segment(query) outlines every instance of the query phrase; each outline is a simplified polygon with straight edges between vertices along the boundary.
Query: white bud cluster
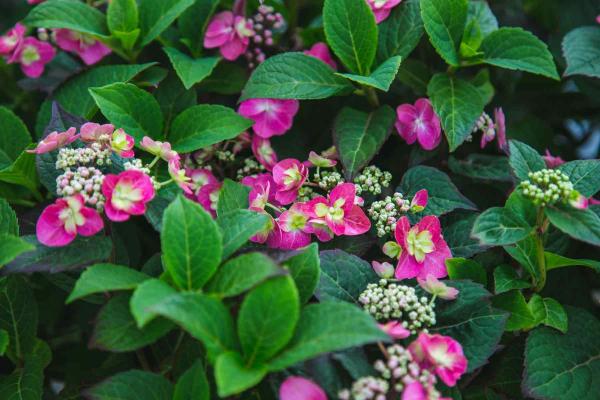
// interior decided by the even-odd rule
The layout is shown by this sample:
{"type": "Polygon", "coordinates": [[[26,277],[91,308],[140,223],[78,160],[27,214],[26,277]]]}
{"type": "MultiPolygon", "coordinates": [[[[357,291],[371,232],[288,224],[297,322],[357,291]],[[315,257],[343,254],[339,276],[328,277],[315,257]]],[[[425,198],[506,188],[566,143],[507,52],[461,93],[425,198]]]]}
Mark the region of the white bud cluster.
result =
{"type": "Polygon", "coordinates": [[[236,158],[235,157],[234,153],[228,150],[216,150],[214,154],[217,159],[223,161],[232,161],[236,158]]]}
{"type": "Polygon", "coordinates": [[[395,229],[397,221],[402,215],[407,213],[410,209],[410,200],[404,199],[402,193],[397,192],[392,196],[387,196],[382,200],[373,202],[368,210],[368,214],[375,226],[378,237],[382,237],[389,233],[393,233],[395,229]]]}
{"type": "Polygon", "coordinates": [[[60,197],[71,196],[80,193],[87,204],[94,207],[100,211],[104,208],[105,198],[101,190],[104,179],[104,174],[98,169],[94,167],[81,166],[74,170],[68,169],[56,179],[57,185],[57,195],[60,197]]]}
{"type": "Polygon", "coordinates": [[[363,377],[354,382],[351,389],[345,389],[339,392],[338,396],[340,400],[386,400],[386,396],[389,390],[389,383],[385,380],[371,376],[363,377]]]}
{"type": "Polygon", "coordinates": [[[336,171],[320,171],[314,175],[313,179],[319,186],[321,188],[328,191],[334,188],[338,185],[344,182],[342,175],[336,171]]]}
{"type": "Polygon", "coordinates": [[[265,171],[264,166],[259,163],[255,160],[251,158],[245,158],[244,161],[244,166],[236,171],[236,176],[238,181],[245,177],[261,173],[265,171]]]}
{"type": "Polygon", "coordinates": [[[533,204],[544,206],[558,203],[559,202],[568,202],[574,190],[573,185],[566,174],[554,169],[544,169],[536,172],[531,172],[528,174],[529,180],[521,182],[519,186],[524,196],[532,200],[533,204]]]}
{"type": "Polygon", "coordinates": [[[382,188],[389,187],[392,179],[392,175],[390,172],[384,171],[375,166],[368,166],[363,169],[361,173],[355,177],[354,182],[356,186],[356,191],[357,195],[361,195],[363,192],[367,192],[376,195],[382,194],[382,188]]]}
{"type": "Polygon", "coordinates": [[[385,379],[393,381],[393,390],[401,394],[407,384],[417,381],[421,382],[425,387],[434,386],[437,381],[435,377],[427,370],[420,368],[419,364],[414,359],[410,351],[398,344],[395,344],[386,348],[387,360],[378,360],[374,363],[374,367],[381,375],[385,379]]]}
{"type": "Polygon", "coordinates": [[[102,166],[111,165],[111,154],[112,152],[110,148],[103,148],[99,143],[93,143],[90,147],[74,148],[65,147],[60,149],[55,166],[58,169],[62,169],[66,170],[67,168],[85,165],[89,165],[93,164],[97,166],[102,166]]]}
{"type": "Polygon", "coordinates": [[[303,186],[299,189],[298,194],[298,196],[297,201],[302,202],[306,202],[312,199],[315,195],[313,188],[312,188],[308,186],[303,186]]]}
{"type": "Polygon", "coordinates": [[[493,137],[495,136],[495,125],[491,117],[485,112],[483,112],[476,122],[473,128],[472,133],[477,133],[475,132],[481,131],[485,135],[493,137]]]}
{"type": "Polygon", "coordinates": [[[421,331],[427,332],[427,328],[436,324],[436,317],[434,309],[435,304],[429,302],[428,298],[424,296],[419,298],[414,288],[407,286],[390,283],[383,278],[378,284],[369,284],[359,297],[359,300],[365,310],[375,317],[376,320],[384,322],[391,320],[396,320],[401,321],[402,325],[414,335],[421,331]]]}

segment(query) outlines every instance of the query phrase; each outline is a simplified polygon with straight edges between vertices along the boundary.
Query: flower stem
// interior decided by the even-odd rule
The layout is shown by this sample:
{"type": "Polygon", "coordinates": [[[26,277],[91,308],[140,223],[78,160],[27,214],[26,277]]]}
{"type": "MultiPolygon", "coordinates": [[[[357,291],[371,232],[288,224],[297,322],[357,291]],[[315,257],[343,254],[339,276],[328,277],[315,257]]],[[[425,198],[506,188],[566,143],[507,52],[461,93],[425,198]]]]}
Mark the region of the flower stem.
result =
{"type": "Polygon", "coordinates": [[[546,267],[544,247],[543,243],[543,239],[545,228],[545,222],[544,207],[539,207],[537,214],[537,218],[535,238],[536,253],[537,263],[536,265],[538,269],[538,276],[536,280],[536,284],[534,290],[539,293],[544,287],[546,282],[546,267]]]}
{"type": "Polygon", "coordinates": [[[153,166],[160,160],[160,156],[156,156],[152,161],[147,167],[148,169],[152,169],[153,166]]]}
{"type": "Polygon", "coordinates": [[[374,89],[370,87],[364,86],[364,90],[367,97],[367,100],[372,107],[377,108],[379,107],[380,103],[376,92],[375,89],[374,89]]]}

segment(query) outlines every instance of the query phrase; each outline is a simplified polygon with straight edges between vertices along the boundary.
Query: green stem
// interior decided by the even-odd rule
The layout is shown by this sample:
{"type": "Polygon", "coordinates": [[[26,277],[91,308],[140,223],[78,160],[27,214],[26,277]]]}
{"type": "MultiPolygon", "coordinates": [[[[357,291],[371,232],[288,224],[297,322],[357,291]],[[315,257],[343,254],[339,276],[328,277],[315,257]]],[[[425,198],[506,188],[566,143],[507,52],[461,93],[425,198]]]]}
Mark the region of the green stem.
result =
{"type": "Polygon", "coordinates": [[[545,219],[544,208],[540,207],[538,210],[537,215],[536,231],[535,236],[536,253],[538,272],[538,276],[534,290],[539,293],[544,287],[546,282],[546,267],[544,247],[543,241],[544,237],[545,228],[545,219]]]}
{"type": "Polygon", "coordinates": [[[149,169],[153,169],[151,168],[155,166],[154,165],[162,158],[160,156],[156,156],[152,161],[147,167],[149,169]]]}
{"type": "Polygon", "coordinates": [[[364,90],[367,97],[367,100],[372,107],[377,108],[379,107],[380,103],[376,92],[374,88],[364,86],[364,90]]]}

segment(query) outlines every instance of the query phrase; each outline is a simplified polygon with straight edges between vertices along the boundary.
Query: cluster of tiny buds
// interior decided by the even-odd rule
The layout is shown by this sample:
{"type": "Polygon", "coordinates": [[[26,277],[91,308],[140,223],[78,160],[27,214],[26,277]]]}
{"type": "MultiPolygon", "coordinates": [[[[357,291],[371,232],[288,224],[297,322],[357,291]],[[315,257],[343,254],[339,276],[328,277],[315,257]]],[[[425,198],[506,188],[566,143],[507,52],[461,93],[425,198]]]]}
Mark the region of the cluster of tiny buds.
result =
{"type": "Polygon", "coordinates": [[[382,194],[382,188],[389,187],[392,179],[392,174],[386,171],[383,171],[375,166],[368,166],[358,175],[355,177],[354,182],[356,184],[357,196],[367,192],[376,195],[382,194]]]}
{"type": "Polygon", "coordinates": [[[324,171],[318,171],[314,174],[313,181],[318,184],[321,189],[328,191],[334,188],[339,184],[345,182],[342,176],[339,172],[335,171],[330,171],[326,170],[324,171]]]}
{"type": "Polygon", "coordinates": [[[309,186],[303,186],[299,189],[298,196],[298,201],[301,202],[306,202],[312,199],[316,195],[313,189],[309,186]]]}
{"type": "Polygon", "coordinates": [[[392,196],[387,196],[382,200],[373,202],[368,210],[368,215],[374,223],[376,231],[378,237],[382,237],[390,233],[394,232],[397,221],[402,215],[407,213],[410,209],[410,201],[404,198],[402,194],[397,192],[392,196]]]}
{"type": "Polygon", "coordinates": [[[215,152],[215,156],[218,160],[225,161],[232,161],[236,158],[235,157],[234,153],[228,150],[216,150],[215,152]]]}
{"type": "Polygon", "coordinates": [[[480,131],[485,135],[495,135],[495,125],[491,117],[484,111],[476,122],[473,128],[473,133],[480,131]]]}
{"type": "Polygon", "coordinates": [[[380,373],[383,378],[394,381],[393,390],[401,394],[405,386],[415,381],[420,381],[425,387],[429,386],[437,380],[429,371],[420,368],[419,364],[414,360],[410,351],[397,343],[386,348],[386,360],[377,360],[374,364],[374,368],[380,373]]]}
{"type": "Polygon", "coordinates": [[[144,173],[149,176],[156,191],[161,188],[160,184],[156,180],[155,175],[151,174],[151,170],[143,164],[142,160],[136,158],[132,158],[125,162],[124,162],[123,166],[124,170],[136,170],[144,173]]]}
{"type": "Polygon", "coordinates": [[[75,194],[80,193],[88,205],[95,207],[99,210],[103,209],[105,203],[105,199],[101,190],[104,177],[103,173],[95,167],[81,166],[74,171],[68,169],[56,179],[57,185],[57,195],[61,197],[66,196],[71,196],[75,194]]]}
{"type": "Polygon", "coordinates": [[[392,320],[397,320],[401,322],[405,329],[409,330],[412,334],[416,334],[421,331],[427,332],[427,328],[436,324],[436,317],[434,309],[435,304],[431,302],[424,296],[419,298],[414,288],[389,282],[383,278],[378,284],[369,284],[359,297],[359,300],[365,310],[371,314],[375,319],[381,322],[392,320]]]}
{"type": "Polygon", "coordinates": [[[274,12],[274,8],[266,5],[260,5],[256,14],[251,19],[254,35],[251,39],[251,42],[245,54],[248,64],[251,69],[255,68],[260,63],[264,62],[267,57],[264,49],[274,46],[273,33],[280,30],[284,27],[285,23],[283,16],[279,13],[274,12]]]}
{"type": "Polygon", "coordinates": [[[567,175],[555,169],[544,169],[536,172],[530,172],[528,176],[529,180],[522,181],[519,186],[524,196],[532,200],[534,204],[544,206],[556,203],[560,201],[565,203],[569,201],[574,190],[573,185],[570,181],[567,175]]]}
{"type": "Polygon", "coordinates": [[[383,379],[371,376],[361,377],[361,378],[354,382],[351,389],[345,389],[339,392],[338,396],[340,400],[386,400],[386,396],[389,390],[389,383],[383,379]]]}
{"type": "Polygon", "coordinates": [[[237,170],[236,176],[238,181],[245,177],[261,173],[265,171],[265,168],[259,163],[255,160],[251,158],[245,158],[244,161],[244,166],[237,170]]]}
{"type": "Polygon", "coordinates": [[[76,166],[94,164],[97,166],[111,165],[111,156],[112,152],[110,148],[103,148],[99,143],[93,143],[91,146],[79,148],[70,148],[66,147],[60,149],[55,166],[58,169],[65,169],[76,166]]]}

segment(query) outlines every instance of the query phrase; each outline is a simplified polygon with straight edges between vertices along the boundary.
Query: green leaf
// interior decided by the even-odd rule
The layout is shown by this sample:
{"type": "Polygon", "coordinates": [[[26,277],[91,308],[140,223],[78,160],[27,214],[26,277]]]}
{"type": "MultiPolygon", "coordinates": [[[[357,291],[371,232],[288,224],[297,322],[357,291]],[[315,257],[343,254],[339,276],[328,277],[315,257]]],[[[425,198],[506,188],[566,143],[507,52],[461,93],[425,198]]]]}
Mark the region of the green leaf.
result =
{"type": "Polygon", "coordinates": [[[510,154],[509,163],[515,175],[520,181],[527,180],[529,172],[535,172],[545,168],[545,163],[543,159],[536,150],[524,143],[514,140],[509,141],[510,154]]]}
{"type": "Polygon", "coordinates": [[[96,319],[93,333],[90,339],[90,347],[115,352],[127,352],[139,349],[153,343],[165,335],[173,328],[173,324],[169,321],[164,319],[158,319],[149,323],[143,328],[138,328],[135,320],[130,311],[129,307],[130,295],[120,295],[111,298],[101,310],[96,319]]]}
{"type": "Polygon", "coordinates": [[[350,71],[362,75],[368,75],[374,60],[377,47],[377,41],[378,31],[374,16],[366,2],[350,0],[325,0],[323,11],[323,24],[327,42],[333,51],[350,71]]]}
{"type": "Polygon", "coordinates": [[[428,166],[417,166],[408,170],[404,175],[398,190],[404,194],[405,198],[410,199],[421,189],[427,189],[429,198],[427,206],[424,211],[424,215],[435,215],[437,216],[445,214],[456,209],[476,210],[475,204],[462,195],[446,174],[439,170],[428,166]]]}
{"type": "Polygon", "coordinates": [[[267,369],[262,366],[251,368],[246,365],[240,354],[233,352],[228,352],[220,355],[217,359],[215,365],[215,377],[218,393],[221,398],[240,393],[258,384],[267,373],[267,369]]]}
{"type": "Polygon", "coordinates": [[[293,280],[290,276],[282,276],[267,280],[249,292],[245,297],[241,305],[237,322],[238,334],[247,366],[262,365],[281,350],[292,338],[300,312],[300,304],[297,290],[293,280]]]}
{"type": "Polygon", "coordinates": [[[358,297],[366,288],[369,283],[377,282],[379,278],[369,263],[354,255],[345,252],[341,250],[332,250],[330,251],[322,251],[320,255],[321,267],[321,276],[316,293],[316,297],[321,301],[341,301],[358,303],[358,297]]]}
{"type": "Polygon", "coordinates": [[[0,171],[0,182],[4,182],[21,186],[27,188],[39,198],[38,188],[39,182],[35,164],[36,158],[34,154],[23,152],[17,158],[11,165],[1,170],[0,171]]]}
{"type": "Polygon", "coordinates": [[[49,346],[43,340],[35,339],[35,343],[31,353],[28,354],[23,364],[18,367],[9,375],[0,378],[0,398],[8,400],[41,400],[44,392],[44,369],[49,365],[52,358],[52,354],[49,346]]]}
{"type": "Polygon", "coordinates": [[[498,294],[504,293],[516,289],[525,289],[531,287],[531,283],[525,280],[520,278],[516,270],[512,266],[508,265],[499,265],[494,271],[495,293],[498,294]]]}
{"type": "Polygon", "coordinates": [[[173,398],[173,400],[210,400],[210,386],[204,369],[202,360],[197,360],[178,380],[175,387],[173,398]]]}
{"type": "Polygon", "coordinates": [[[303,305],[312,297],[320,279],[320,263],[317,243],[312,244],[301,250],[295,255],[282,262],[283,266],[289,269],[291,275],[294,280],[299,293],[300,301],[303,305]]]}
{"type": "Polygon", "coordinates": [[[33,292],[29,283],[23,278],[19,276],[13,275],[0,280],[0,328],[9,333],[9,348],[8,353],[13,359],[22,360],[33,351],[35,346],[38,322],[38,307],[33,292]]]}
{"type": "Polygon", "coordinates": [[[174,68],[186,89],[189,89],[209,76],[220,61],[220,57],[209,57],[197,59],[192,58],[178,50],[174,48],[164,47],[163,49],[169,58],[174,68]]]}
{"type": "Polygon", "coordinates": [[[379,31],[378,45],[376,58],[379,63],[389,59],[394,56],[399,56],[405,60],[418,44],[423,34],[423,23],[421,18],[419,0],[409,0],[403,2],[402,7],[395,7],[387,19],[378,25],[379,31]]]}
{"type": "Polygon", "coordinates": [[[523,295],[520,290],[514,290],[495,296],[492,301],[493,305],[498,308],[508,311],[510,315],[506,323],[505,331],[515,331],[530,328],[535,325],[536,320],[523,295]]]}
{"type": "Polygon", "coordinates": [[[459,55],[458,50],[467,20],[468,4],[467,0],[421,0],[421,14],[425,29],[429,36],[430,41],[440,56],[449,64],[455,66],[459,65],[459,55]]]}
{"type": "Polygon", "coordinates": [[[222,297],[232,297],[243,293],[268,278],[281,273],[281,270],[275,262],[265,254],[256,252],[244,254],[232,259],[221,266],[213,278],[208,284],[206,288],[207,292],[222,297]]]}
{"type": "Polygon", "coordinates": [[[219,197],[217,209],[217,215],[220,216],[236,210],[248,208],[248,197],[251,189],[247,186],[229,179],[225,179],[222,186],[219,197]]]}
{"type": "Polygon", "coordinates": [[[546,269],[549,270],[565,267],[574,266],[584,266],[592,269],[599,273],[600,273],[600,261],[593,260],[587,259],[575,259],[569,258],[556,254],[549,252],[545,252],[546,269]]]}
{"type": "Polygon", "coordinates": [[[402,56],[394,56],[384,62],[370,75],[366,76],[344,73],[338,73],[337,75],[345,77],[345,78],[357,83],[375,88],[386,92],[388,91],[398,72],[402,60],[402,56]]]}
{"type": "Polygon", "coordinates": [[[469,178],[490,181],[512,182],[513,179],[509,169],[508,158],[503,156],[497,156],[482,154],[473,154],[468,155],[465,159],[460,160],[455,157],[451,156],[448,161],[448,165],[451,171],[455,173],[469,178]]]}
{"type": "Polygon", "coordinates": [[[240,101],[255,98],[296,99],[301,100],[322,99],[351,92],[353,88],[346,79],[337,75],[329,66],[317,58],[300,53],[290,52],[270,57],[258,66],[251,76],[243,90],[240,101]]]}
{"type": "Polygon", "coordinates": [[[566,335],[568,328],[568,317],[562,305],[552,298],[542,298],[539,294],[534,294],[528,304],[536,320],[536,325],[542,324],[556,329],[566,335]]]}
{"type": "Polygon", "coordinates": [[[165,119],[165,128],[167,135],[172,121],[175,117],[186,109],[197,104],[197,95],[195,89],[186,90],[176,74],[170,73],[168,77],[163,81],[160,84],[154,93],[153,93],[160,106],[165,119]]]}
{"type": "Polygon", "coordinates": [[[9,334],[6,330],[2,329],[0,329],[0,356],[4,356],[7,350],[10,343],[10,338],[9,334]]]}
{"type": "Polygon", "coordinates": [[[483,62],[499,67],[514,70],[519,70],[548,77],[556,80],[560,79],[552,56],[545,43],[529,32],[519,28],[508,28],[504,27],[492,32],[482,42],[481,49],[484,53],[483,62]]]}
{"type": "Polygon", "coordinates": [[[594,400],[600,392],[600,335],[600,322],[596,317],[584,310],[568,307],[567,311],[569,331],[567,335],[550,328],[542,327],[536,329],[531,332],[526,343],[525,354],[525,370],[523,384],[524,393],[531,397],[555,400],[594,400]]]}
{"type": "Polygon", "coordinates": [[[540,279],[539,273],[540,269],[539,262],[537,256],[537,241],[534,234],[530,234],[528,237],[518,242],[513,246],[504,246],[505,251],[523,267],[536,282],[540,279]]]}
{"type": "Polygon", "coordinates": [[[512,244],[524,239],[533,231],[533,227],[528,224],[524,219],[507,208],[493,207],[483,212],[476,220],[472,230],[472,236],[478,239],[483,244],[495,246],[512,244]]]}
{"type": "Polygon", "coordinates": [[[29,243],[16,236],[3,234],[0,234],[0,268],[5,265],[12,261],[21,254],[29,251],[33,251],[35,247],[29,243]]]}
{"type": "Polygon", "coordinates": [[[449,144],[451,153],[458,148],[472,133],[473,126],[482,113],[484,108],[484,102],[477,88],[470,83],[466,81],[443,74],[436,74],[429,83],[427,89],[427,93],[431,101],[436,114],[440,117],[443,129],[449,144]]]}
{"type": "Polygon", "coordinates": [[[215,272],[221,260],[222,252],[222,238],[220,230],[209,214],[198,204],[179,196],[167,208],[164,214],[163,228],[161,232],[161,239],[164,265],[178,288],[190,290],[200,289],[211,277],[215,272]]]}
{"type": "Polygon", "coordinates": [[[223,353],[236,348],[236,339],[233,321],[230,312],[220,301],[208,296],[198,293],[180,293],[171,296],[156,305],[149,307],[149,311],[165,317],[178,324],[193,337],[203,343],[211,360],[215,360],[219,354],[223,353]]]}
{"type": "Polygon", "coordinates": [[[5,163],[0,159],[0,169],[8,167],[11,163],[10,161],[15,161],[21,153],[31,142],[31,137],[27,128],[21,119],[15,115],[12,111],[7,108],[0,106],[0,125],[4,133],[0,135],[0,152],[7,156],[9,162],[5,163]]]}
{"type": "Polygon", "coordinates": [[[269,370],[274,371],[282,370],[299,362],[313,358],[323,353],[331,352],[375,342],[389,340],[386,334],[381,331],[372,317],[355,305],[342,302],[324,302],[319,304],[312,304],[307,306],[302,310],[295,334],[287,348],[269,363],[269,370]]]}
{"type": "Polygon", "coordinates": [[[183,13],[186,9],[194,4],[195,0],[140,0],[139,5],[139,15],[141,31],[141,47],[144,47],[155,39],[174,22],[177,17],[183,13]]]}
{"type": "Polygon", "coordinates": [[[467,19],[470,21],[476,21],[483,36],[486,36],[499,28],[498,22],[489,5],[487,1],[483,0],[476,0],[472,1],[469,1],[468,8],[468,14],[467,19]]]}
{"type": "Polygon", "coordinates": [[[546,215],[552,224],[557,228],[566,234],[576,239],[596,246],[600,246],[600,217],[590,209],[581,210],[565,206],[567,207],[549,207],[545,208],[546,215]]]}
{"type": "Polygon", "coordinates": [[[106,25],[106,19],[103,13],[88,5],[77,0],[48,0],[43,3],[38,5],[31,10],[23,22],[29,26],[48,28],[63,28],[102,37],[108,36],[108,31],[106,25]]]}
{"type": "Polygon", "coordinates": [[[132,84],[124,83],[116,83],[107,86],[96,88],[91,88],[90,93],[98,106],[106,118],[117,128],[122,128],[139,143],[145,135],[155,139],[162,138],[163,120],[163,116],[158,103],[152,95],[132,84]]]}
{"type": "Polygon", "coordinates": [[[558,168],[558,169],[569,177],[571,182],[576,190],[586,197],[590,197],[596,194],[600,189],[600,160],[576,160],[565,163],[558,168]]]}
{"type": "Polygon", "coordinates": [[[79,299],[95,293],[102,293],[111,291],[128,290],[133,290],[141,283],[151,277],[131,268],[123,266],[111,264],[97,264],[87,268],[80,276],[66,301],[67,304],[79,299]]]}
{"type": "Polygon", "coordinates": [[[212,15],[219,4],[220,0],[196,0],[194,4],[181,14],[178,20],[178,26],[181,33],[184,38],[183,40],[190,49],[194,55],[199,54],[203,48],[204,33],[212,15]]]}
{"type": "Polygon", "coordinates": [[[442,223],[444,238],[450,249],[453,256],[467,258],[471,257],[486,250],[486,246],[481,245],[477,239],[471,236],[471,232],[475,222],[479,214],[475,213],[459,212],[454,212],[443,217],[442,223]]]}
{"type": "Polygon", "coordinates": [[[19,234],[19,228],[16,214],[9,204],[4,198],[0,198],[0,234],[5,235],[3,234],[15,235],[15,236],[19,234]]]}
{"type": "Polygon", "coordinates": [[[346,179],[350,180],[363,169],[377,153],[391,133],[395,119],[395,112],[388,106],[383,106],[376,111],[370,114],[365,113],[349,108],[343,108],[337,117],[334,123],[334,142],[338,151],[340,159],[344,167],[346,179]]]}
{"type": "Polygon", "coordinates": [[[450,258],[445,261],[449,277],[454,280],[469,279],[475,282],[483,285],[487,285],[487,275],[485,270],[482,265],[475,261],[463,258],[450,258]]]}
{"type": "Polygon", "coordinates": [[[170,139],[173,145],[174,150],[181,152],[188,152],[204,148],[209,146],[235,137],[252,126],[254,122],[241,116],[231,109],[220,105],[212,105],[202,104],[187,109],[176,117],[172,125],[170,139]]]}
{"type": "Polygon", "coordinates": [[[158,279],[148,279],[138,285],[133,294],[130,300],[130,310],[137,323],[138,328],[142,328],[156,317],[158,315],[151,311],[152,307],[159,304],[172,295],[177,293],[175,289],[174,289],[166,283],[158,279]]]}
{"type": "Polygon", "coordinates": [[[114,0],[109,3],[107,10],[107,22],[110,32],[114,34],[117,32],[130,32],[136,30],[138,27],[139,19],[137,2],[134,0],[114,0]]]}
{"type": "Polygon", "coordinates": [[[566,76],[579,75],[600,78],[600,64],[598,61],[600,58],[600,29],[595,26],[587,26],[585,27],[579,27],[567,33],[562,42],[562,46],[563,54],[567,62],[567,67],[564,74],[566,76]]]}
{"type": "Polygon", "coordinates": [[[266,224],[270,222],[269,216],[252,210],[238,209],[219,216],[216,221],[221,230],[223,238],[223,253],[222,258],[227,259],[253,236],[264,228],[266,224]]]}
{"type": "Polygon", "coordinates": [[[91,400],[137,400],[142,399],[165,400],[172,400],[173,392],[173,385],[165,378],[161,375],[139,370],[129,370],[112,376],[89,389],[84,392],[85,397],[91,400]]]}

